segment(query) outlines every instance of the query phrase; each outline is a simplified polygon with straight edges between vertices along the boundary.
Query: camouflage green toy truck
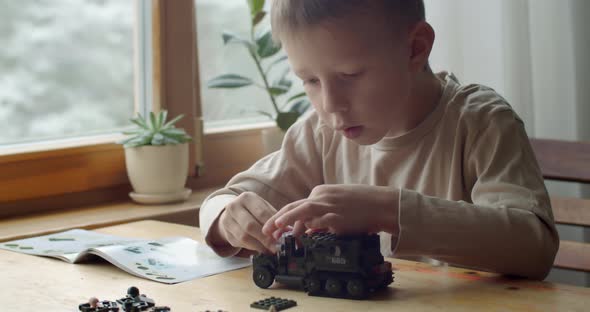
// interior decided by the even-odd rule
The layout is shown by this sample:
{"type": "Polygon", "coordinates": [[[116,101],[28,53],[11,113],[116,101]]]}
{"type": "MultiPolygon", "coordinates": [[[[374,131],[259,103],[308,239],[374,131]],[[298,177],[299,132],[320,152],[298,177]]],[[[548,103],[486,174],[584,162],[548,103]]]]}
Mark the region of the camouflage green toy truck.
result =
{"type": "Polygon", "coordinates": [[[255,284],[262,288],[269,288],[275,281],[289,286],[302,288],[310,295],[314,295],[360,299],[366,298],[368,294],[382,288],[386,287],[393,282],[393,274],[390,262],[385,261],[380,251],[380,242],[378,234],[368,234],[340,236],[323,232],[309,233],[297,238],[288,233],[283,235],[279,241],[279,250],[276,255],[260,254],[253,257],[253,279],[255,284]]]}

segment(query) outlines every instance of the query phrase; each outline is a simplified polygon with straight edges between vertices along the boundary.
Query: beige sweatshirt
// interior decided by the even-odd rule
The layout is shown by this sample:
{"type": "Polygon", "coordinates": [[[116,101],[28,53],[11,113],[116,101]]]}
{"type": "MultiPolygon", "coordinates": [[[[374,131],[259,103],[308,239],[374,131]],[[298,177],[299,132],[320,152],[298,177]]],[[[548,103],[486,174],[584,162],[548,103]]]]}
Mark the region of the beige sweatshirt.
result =
{"type": "MultiPolygon", "coordinates": [[[[493,90],[481,85],[460,85],[452,74],[441,73],[437,76],[444,81],[444,91],[439,103],[431,114],[415,128],[402,136],[385,138],[372,146],[361,146],[345,138],[322,123],[316,113],[311,113],[291,127],[287,133],[280,151],[267,156],[230,180],[226,187],[215,192],[206,199],[200,211],[200,227],[208,243],[208,230],[230,200],[241,192],[250,191],[257,193],[278,209],[291,202],[307,197],[315,185],[324,184],[363,184],[399,188],[399,233],[381,233],[383,254],[401,257],[425,256],[460,266],[539,279],[543,279],[551,268],[559,243],[549,199],[540,171],[521,120],[502,97],[493,90]]],[[[239,250],[222,250],[218,247],[216,252],[223,256],[236,254],[239,250]]]]}

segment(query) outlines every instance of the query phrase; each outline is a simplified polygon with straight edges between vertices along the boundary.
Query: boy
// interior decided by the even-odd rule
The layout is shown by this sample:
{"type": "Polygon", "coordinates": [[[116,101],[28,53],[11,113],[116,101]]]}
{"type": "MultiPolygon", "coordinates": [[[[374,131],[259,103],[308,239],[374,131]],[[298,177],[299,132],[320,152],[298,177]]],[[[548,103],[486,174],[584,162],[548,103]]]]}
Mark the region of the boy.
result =
{"type": "Polygon", "coordinates": [[[446,73],[433,74],[428,65],[428,59],[434,40],[434,30],[424,19],[424,8],[421,0],[281,0],[274,2],[271,11],[273,34],[285,49],[294,72],[301,78],[315,111],[293,125],[286,135],[281,150],[260,160],[248,170],[237,175],[222,189],[211,195],[201,208],[201,227],[207,242],[221,256],[273,251],[276,239],[284,231],[292,229],[297,235],[309,229],[326,229],[338,233],[361,232],[380,232],[384,254],[405,257],[425,256],[456,265],[543,280],[551,267],[559,244],[548,195],[521,120],[501,96],[481,85],[461,86],[453,75],[446,73]]]}

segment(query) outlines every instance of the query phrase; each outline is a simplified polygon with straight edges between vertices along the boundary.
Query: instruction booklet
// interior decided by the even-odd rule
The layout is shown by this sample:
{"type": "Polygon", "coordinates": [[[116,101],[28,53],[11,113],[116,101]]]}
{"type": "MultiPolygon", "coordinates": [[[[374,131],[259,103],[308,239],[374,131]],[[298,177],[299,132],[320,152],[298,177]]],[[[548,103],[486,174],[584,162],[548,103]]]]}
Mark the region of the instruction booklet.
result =
{"type": "Polygon", "coordinates": [[[53,257],[71,263],[76,263],[90,261],[96,257],[100,257],[131,274],[162,283],[172,284],[242,268],[250,265],[250,260],[236,257],[222,258],[217,255],[207,246],[186,237],[170,237],[154,240],[135,239],[115,236],[79,229],[74,229],[68,231],[42,236],[0,243],[0,249],[41,256],[53,257]]]}

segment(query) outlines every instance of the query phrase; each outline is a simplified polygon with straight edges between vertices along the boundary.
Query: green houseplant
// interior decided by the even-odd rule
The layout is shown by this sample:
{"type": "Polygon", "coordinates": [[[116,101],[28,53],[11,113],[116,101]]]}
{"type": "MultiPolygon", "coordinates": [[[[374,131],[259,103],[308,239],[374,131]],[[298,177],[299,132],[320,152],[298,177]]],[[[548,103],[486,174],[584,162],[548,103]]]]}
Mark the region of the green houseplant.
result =
{"type": "Polygon", "coordinates": [[[253,79],[234,73],[223,74],[208,81],[208,88],[215,88],[232,89],[253,86],[260,88],[267,94],[272,104],[273,112],[257,111],[267,116],[275,121],[279,129],[285,131],[306,111],[310,104],[303,91],[284,100],[282,104],[278,104],[278,98],[284,97],[291,90],[292,81],[286,77],[290,70],[287,68],[276,74],[276,66],[286,60],[286,56],[277,57],[281,47],[275,44],[272,39],[271,30],[257,31],[257,27],[267,14],[264,8],[265,0],[247,0],[250,11],[250,19],[251,25],[249,38],[243,38],[229,32],[223,32],[222,38],[225,45],[232,44],[239,44],[247,49],[257,69],[261,83],[257,82],[253,79]]]}
{"type": "Polygon", "coordinates": [[[182,129],[176,128],[174,124],[184,117],[180,115],[167,122],[168,111],[162,111],[157,114],[150,113],[149,118],[145,118],[139,114],[130,120],[137,128],[123,133],[131,136],[120,142],[125,148],[125,159],[128,176],[134,191],[130,193],[131,198],[140,203],[157,204],[185,200],[192,191],[184,187],[189,170],[188,156],[189,157],[188,143],[192,138],[182,129]]]}
{"type": "Polygon", "coordinates": [[[151,112],[148,120],[140,114],[129,120],[138,128],[133,130],[124,132],[124,134],[132,136],[118,143],[125,145],[123,147],[135,147],[149,145],[172,145],[185,143],[190,141],[191,137],[187,135],[183,129],[179,129],[175,127],[175,123],[182,119],[184,116],[180,115],[170,121],[166,121],[168,112],[164,110],[158,113],[157,115],[151,112]]]}

